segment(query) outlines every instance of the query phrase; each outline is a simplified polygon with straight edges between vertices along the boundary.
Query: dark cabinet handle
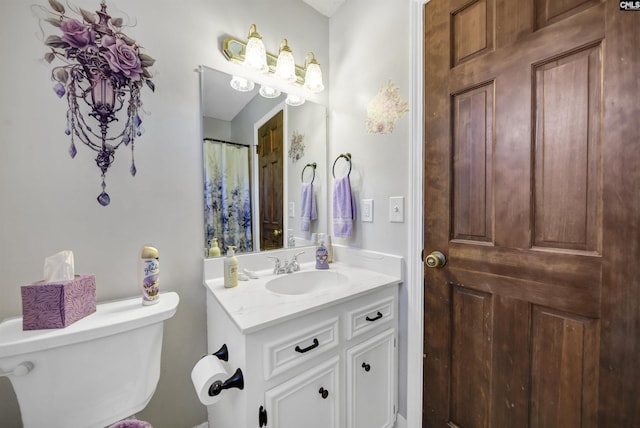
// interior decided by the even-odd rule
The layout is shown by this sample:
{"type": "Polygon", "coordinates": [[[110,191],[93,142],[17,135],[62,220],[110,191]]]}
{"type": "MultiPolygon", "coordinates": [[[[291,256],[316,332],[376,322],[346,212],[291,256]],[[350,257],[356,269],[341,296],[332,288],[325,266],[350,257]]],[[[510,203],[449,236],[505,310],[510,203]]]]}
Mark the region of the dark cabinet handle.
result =
{"type": "Polygon", "coordinates": [[[313,344],[306,348],[300,348],[300,346],[296,346],[295,349],[295,351],[301,353],[305,353],[319,346],[319,342],[317,338],[314,338],[313,340],[313,344]]]}
{"type": "Polygon", "coordinates": [[[327,399],[327,398],[329,394],[328,390],[327,390],[322,387],[321,387],[319,391],[319,393],[322,397],[323,399],[327,399]]]}
{"type": "Polygon", "coordinates": [[[369,364],[363,362],[362,365],[362,369],[363,367],[365,371],[368,372],[370,371],[371,367],[369,364]]]}
{"type": "Polygon", "coordinates": [[[262,427],[267,426],[267,422],[268,422],[266,409],[261,405],[259,409],[259,427],[262,427]]]}
{"type": "Polygon", "coordinates": [[[378,311],[375,317],[371,318],[368,316],[366,317],[366,321],[372,322],[377,320],[383,317],[383,315],[382,313],[378,311]]]}

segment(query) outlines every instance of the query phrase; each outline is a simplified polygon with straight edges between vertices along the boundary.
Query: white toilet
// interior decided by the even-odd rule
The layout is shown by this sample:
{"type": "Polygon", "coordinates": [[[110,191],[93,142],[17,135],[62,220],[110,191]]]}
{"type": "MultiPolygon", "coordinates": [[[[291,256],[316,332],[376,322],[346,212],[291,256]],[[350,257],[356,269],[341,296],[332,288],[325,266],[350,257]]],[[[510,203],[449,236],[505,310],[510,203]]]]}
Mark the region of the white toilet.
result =
{"type": "Polygon", "coordinates": [[[159,379],[163,330],[163,321],[175,315],[179,299],[177,292],[162,293],[158,303],[151,306],[142,306],[140,297],[120,301],[98,304],[96,312],[62,329],[22,331],[22,317],[9,319],[0,323],[0,375],[8,376],[15,390],[25,428],[102,428],[134,414],[146,406],[154,393],[159,379]]]}

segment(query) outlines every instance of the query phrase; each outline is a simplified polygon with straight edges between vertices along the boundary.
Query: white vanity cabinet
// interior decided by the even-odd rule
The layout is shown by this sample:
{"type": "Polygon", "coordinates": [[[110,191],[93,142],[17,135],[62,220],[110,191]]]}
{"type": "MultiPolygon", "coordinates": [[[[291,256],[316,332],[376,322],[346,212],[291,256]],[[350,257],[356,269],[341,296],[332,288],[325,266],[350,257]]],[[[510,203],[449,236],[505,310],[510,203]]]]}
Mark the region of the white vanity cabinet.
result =
{"type": "Polygon", "coordinates": [[[396,339],[395,329],[391,328],[370,339],[347,350],[346,356],[347,374],[346,402],[347,428],[366,428],[373,427],[390,428],[394,426],[396,411],[395,391],[397,390],[396,339]]]}
{"type": "Polygon", "coordinates": [[[322,362],[319,366],[297,376],[265,392],[265,409],[268,426],[284,428],[340,428],[339,377],[339,358],[335,356],[326,362],[322,362]]]}
{"type": "MultiPolygon", "coordinates": [[[[244,377],[244,390],[229,389],[218,403],[208,406],[210,428],[232,427],[237,428],[267,427],[272,428],[390,428],[394,426],[397,408],[397,300],[399,282],[397,281],[292,315],[242,331],[212,292],[207,293],[208,340],[209,352],[216,352],[224,343],[228,347],[229,361],[224,363],[230,374],[240,367],[244,377]]],[[[295,304],[295,299],[283,299],[282,304],[295,304]]]]}

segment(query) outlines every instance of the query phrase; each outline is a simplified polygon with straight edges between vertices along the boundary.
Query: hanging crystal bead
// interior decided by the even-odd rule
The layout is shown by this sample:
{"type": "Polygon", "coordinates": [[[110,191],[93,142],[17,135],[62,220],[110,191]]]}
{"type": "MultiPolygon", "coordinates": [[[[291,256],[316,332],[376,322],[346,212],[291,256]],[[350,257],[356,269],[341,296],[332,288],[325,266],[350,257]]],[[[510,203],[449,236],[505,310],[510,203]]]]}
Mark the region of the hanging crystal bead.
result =
{"type": "Polygon", "coordinates": [[[110,204],[110,197],[105,191],[106,185],[105,180],[105,176],[106,175],[102,174],[102,182],[101,186],[103,191],[102,192],[97,198],[97,200],[101,206],[106,206],[110,204]]]}
{"type": "Polygon", "coordinates": [[[103,191],[97,198],[98,202],[103,206],[106,206],[110,204],[110,199],[109,195],[105,192],[103,191]]]}

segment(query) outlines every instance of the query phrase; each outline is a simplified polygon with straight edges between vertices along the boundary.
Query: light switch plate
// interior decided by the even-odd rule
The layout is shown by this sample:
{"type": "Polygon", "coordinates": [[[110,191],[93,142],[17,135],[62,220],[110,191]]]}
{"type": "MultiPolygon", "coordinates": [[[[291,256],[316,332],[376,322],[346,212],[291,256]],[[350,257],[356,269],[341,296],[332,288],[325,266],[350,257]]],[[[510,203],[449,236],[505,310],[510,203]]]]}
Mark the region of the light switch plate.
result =
{"type": "Polygon", "coordinates": [[[361,202],[362,221],[365,222],[373,222],[373,199],[362,199],[361,202]]]}
{"type": "Polygon", "coordinates": [[[397,222],[401,223],[404,222],[404,197],[401,196],[389,197],[389,222],[397,222]]]}
{"type": "Polygon", "coordinates": [[[295,202],[291,201],[288,206],[288,214],[289,218],[294,218],[295,216],[295,202]]]}

